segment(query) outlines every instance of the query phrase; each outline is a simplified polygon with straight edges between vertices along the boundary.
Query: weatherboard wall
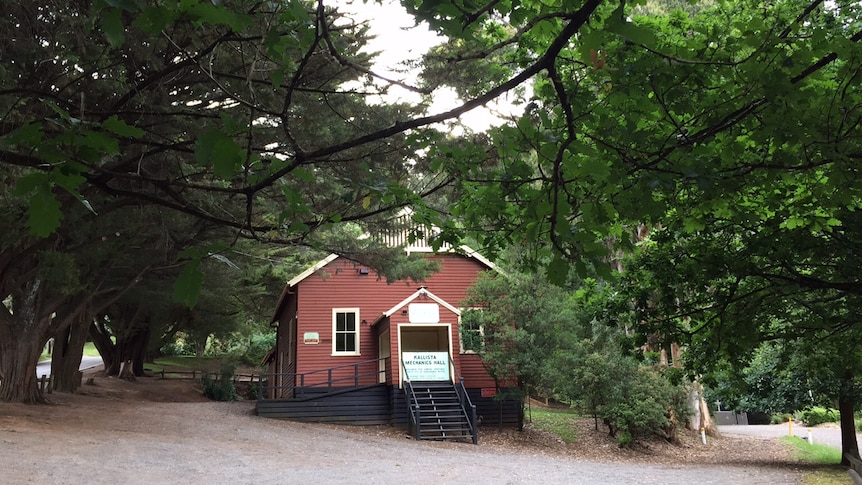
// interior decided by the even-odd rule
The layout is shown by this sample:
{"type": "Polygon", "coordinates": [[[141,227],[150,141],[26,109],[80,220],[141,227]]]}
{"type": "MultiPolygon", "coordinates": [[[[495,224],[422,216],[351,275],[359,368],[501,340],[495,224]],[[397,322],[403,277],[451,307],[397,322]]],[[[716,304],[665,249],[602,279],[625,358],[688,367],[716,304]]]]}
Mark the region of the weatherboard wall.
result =
{"type": "MultiPolygon", "coordinates": [[[[349,365],[378,358],[378,336],[389,322],[392,356],[392,376],[398,377],[398,339],[397,324],[405,322],[406,318],[397,310],[387,322],[383,321],[375,326],[370,325],[382,314],[423,287],[457,308],[466,296],[466,290],[487,267],[474,259],[454,254],[430,256],[439,262],[441,270],[420,283],[404,280],[389,284],[373,270],[363,271],[364,266],[343,258],[336,259],[298,283],[295,290],[297,295],[296,318],[297,332],[296,355],[296,373],[306,373],[305,386],[329,379],[329,373],[306,374],[315,371],[349,365]],[[333,338],[332,317],[334,308],[342,309],[359,308],[359,355],[333,355],[333,338]],[[319,335],[317,343],[306,343],[304,337],[307,333],[319,335]]],[[[441,307],[441,323],[451,323],[455,366],[460,367],[460,357],[458,351],[458,317],[441,307]]],[[[342,367],[333,371],[333,378],[353,376],[354,368],[342,367]]],[[[376,375],[369,375],[359,384],[372,384],[378,381],[376,375]]]]}

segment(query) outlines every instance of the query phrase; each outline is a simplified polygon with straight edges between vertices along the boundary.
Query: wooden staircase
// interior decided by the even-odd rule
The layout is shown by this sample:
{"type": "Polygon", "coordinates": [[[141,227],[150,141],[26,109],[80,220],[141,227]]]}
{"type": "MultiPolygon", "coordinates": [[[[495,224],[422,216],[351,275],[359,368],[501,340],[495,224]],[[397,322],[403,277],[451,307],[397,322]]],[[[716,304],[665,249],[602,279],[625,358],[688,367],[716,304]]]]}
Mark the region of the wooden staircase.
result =
{"type": "Polygon", "coordinates": [[[441,440],[462,440],[471,439],[476,442],[468,411],[464,406],[455,385],[451,382],[443,381],[422,381],[411,383],[412,390],[411,411],[418,422],[418,430],[413,430],[418,439],[441,440]]]}

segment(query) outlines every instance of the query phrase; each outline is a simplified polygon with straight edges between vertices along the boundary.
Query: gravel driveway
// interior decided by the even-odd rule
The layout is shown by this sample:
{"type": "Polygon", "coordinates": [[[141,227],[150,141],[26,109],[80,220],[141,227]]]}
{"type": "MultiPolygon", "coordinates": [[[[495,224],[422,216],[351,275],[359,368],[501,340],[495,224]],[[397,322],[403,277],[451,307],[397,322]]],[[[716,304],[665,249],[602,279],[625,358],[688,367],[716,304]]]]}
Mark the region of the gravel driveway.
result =
{"type": "Polygon", "coordinates": [[[406,484],[415,485],[476,484],[696,484],[796,484],[800,475],[787,467],[677,466],[641,464],[607,464],[541,454],[519,454],[461,444],[424,442],[397,437],[358,433],[340,428],[258,418],[251,414],[253,403],[147,403],[132,407],[100,405],[92,410],[97,419],[82,419],[79,405],[30,408],[0,406],[0,478],[4,484],[46,483],[57,484],[306,484],[406,484]]]}

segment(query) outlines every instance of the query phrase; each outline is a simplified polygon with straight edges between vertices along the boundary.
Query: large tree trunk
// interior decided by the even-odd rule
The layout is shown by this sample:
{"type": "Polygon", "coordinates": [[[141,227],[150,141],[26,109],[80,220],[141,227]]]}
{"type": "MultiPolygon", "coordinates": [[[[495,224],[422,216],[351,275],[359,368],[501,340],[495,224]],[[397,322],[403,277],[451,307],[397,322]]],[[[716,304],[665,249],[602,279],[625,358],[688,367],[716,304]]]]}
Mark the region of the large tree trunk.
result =
{"type": "Polygon", "coordinates": [[[109,368],[106,363],[106,374],[120,377],[130,379],[143,376],[144,372],[143,364],[149,339],[149,327],[141,327],[132,334],[118,339],[109,368]]]}
{"type": "Polygon", "coordinates": [[[42,282],[38,278],[25,283],[20,296],[12,301],[13,311],[4,311],[0,323],[0,402],[46,403],[43,393],[38,389],[36,378],[36,366],[51,324],[51,318],[41,316],[40,311],[44,293],[42,282]]]}
{"type": "Polygon", "coordinates": [[[855,404],[853,396],[853,373],[850,371],[846,371],[840,387],[839,402],[838,406],[840,415],[840,426],[842,442],[842,455],[841,464],[849,466],[849,461],[845,456],[849,454],[855,457],[860,457],[859,452],[854,420],[854,412],[855,404]]]}
{"type": "Polygon", "coordinates": [[[718,437],[720,434],[711,415],[709,408],[703,396],[703,386],[697,381],[692,383],[688,400],[688,404],[692,411],[692,415],[688,425],[693,430],[699,432],[702,430],[709,436],[718,437]]]}
{"type": "Polygon", "coordinates": [[[116,354],[116,346],[111,339],[110,333],[104,325],[92,321],[89,326],[89,336],[95,347],[98,351],[103,361],[103,370],[107,373],[109,369],[113,368],[114,364],[117,359],[116,354]]]}
{"type": "Polygon", "coordinates": [[[21,402],[30,404],[47,403],[37,384],[36,367],[43,346],[34,339],[22,339],[0,340],[0,401],[7,402],[21,402]]]}
{"type": "Polygon", "coordinates": [[[65,392],[75,392],[79,386],[81,381],[80,366],[83,354],[83,349],[87,335],[88,324],[90,319],[87,312],[83,312],[75,318],[72,324],[55,335],[55,348],[52,357],[52,385],[54,390],[65,392]]]}

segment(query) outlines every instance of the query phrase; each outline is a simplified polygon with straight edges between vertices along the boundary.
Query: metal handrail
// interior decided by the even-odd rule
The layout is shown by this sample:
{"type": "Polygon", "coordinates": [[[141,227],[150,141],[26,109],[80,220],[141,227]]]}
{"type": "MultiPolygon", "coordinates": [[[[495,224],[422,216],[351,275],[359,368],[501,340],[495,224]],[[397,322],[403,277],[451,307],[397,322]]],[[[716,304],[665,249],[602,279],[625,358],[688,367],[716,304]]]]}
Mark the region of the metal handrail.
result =
{"type": "Polygon", "coordinates": [[[408,431],[411,421],[413,426],[416,441],[421,439],[421,429],[419,425],[419,404],[403,360],[399,355],[401,370],[403,374],[402,387],[404,391],[408,406],[408,414],[409,416],[408,431]]]}
{"type": "Polygon", "coordinates": [[[451,354],[449,354],[450,369],[457,378],[456,392],[458,393],[461,406],[468,418],[468,422],[470,426],[473,444],[478,444],[478,431],[476,407],[472,402],[466,390],[462,377],[454,365],[454,362],[451,354]],[[469,413],[466,411],[469,409],[469,413]]]}

